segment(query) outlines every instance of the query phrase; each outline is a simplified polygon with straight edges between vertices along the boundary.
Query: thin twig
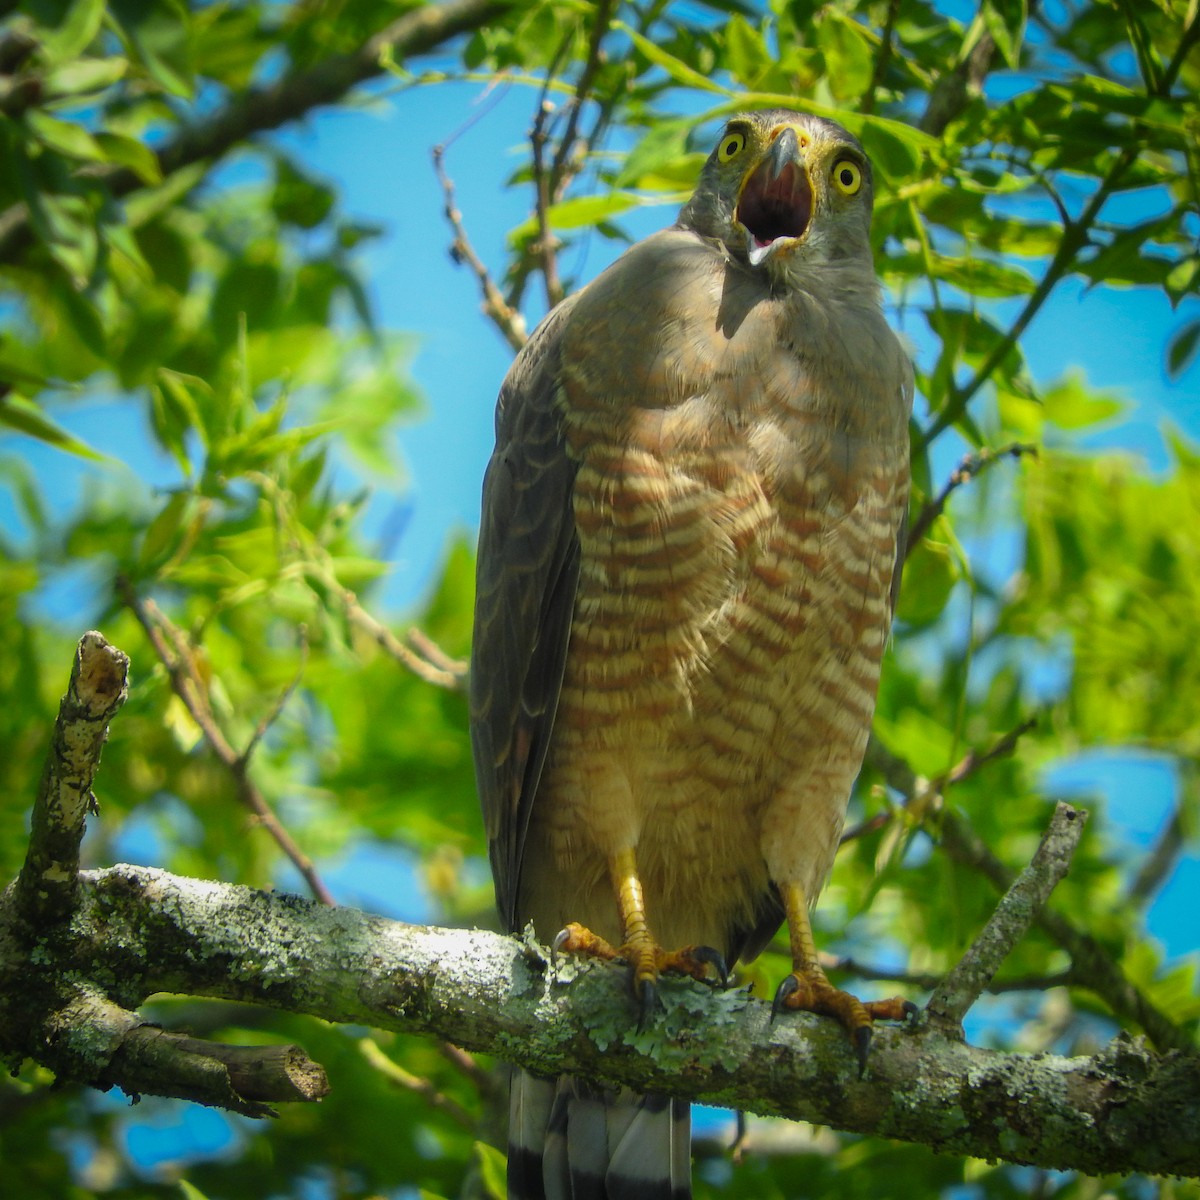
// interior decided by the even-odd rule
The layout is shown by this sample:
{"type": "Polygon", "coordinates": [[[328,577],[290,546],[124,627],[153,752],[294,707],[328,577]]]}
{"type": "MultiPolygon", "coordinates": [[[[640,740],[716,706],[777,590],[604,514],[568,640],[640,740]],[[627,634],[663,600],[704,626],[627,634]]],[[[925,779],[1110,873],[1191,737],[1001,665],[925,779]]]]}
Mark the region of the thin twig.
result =
{"type": "MultiPolygon", "coordinates": [[[[1138,1023],[1159,1050],[1193,1047],[1190,1036],[1167,1018],[1125,975],[1121,966],[1096,939],[1078,929],[1069,919],[1046,907],[1037,915],[1037,922],[1053,940],[1068,953],[1075,982],[1102,998],[1117,1016],[1138,1023]]],[[[1013,874],[954,809],[942,806],[939,819],[939,846],[953,861],[985,876],[997,891],[1004,894],[1012,884],[1013,874]]],[[[930,800],[930,784],[873,736],[869,742],[865,760],[884,777],[888,785],[905,796],[905,808],[930,800]]],[[[997,755],[1003,746],[1014,744],[1019,731],[1013,730],[983,755],[970,754],[948,774],[960,780],[997,755]]]]}
{"type": "Polygon", "coordinates": [[[309,646],[306,626],[300,625],[298,629],[300,660],[292,679],[280,692],[271,708],[262,716],[250,740],[242,752],[241,757],[247,764],[261,740],[280,715],[302,680],[308,660],[309,646]]]}
{"type": "MultiPolygon", "coordinates": [[[[945,429],[959,419],[969,402],[1018,343],[1021,336],[1063,276],[1073,267],[1077,255],[1088,243],[1090,232],[1102,208],[1125,174],[1138,160],[1142,148],[1136,144],[1125,147],[1116,157],[1077,220],[1064,223],[1062,238],[1043,277],[1004,336],[995,345],[969,381],[961,387],[954,387],[944,406],[920,439],[920,447],[924,448],[945,429]]],[[[1180,43],[1157,85],[1155,95],[1169,95],[1192,43],[1200,38],[1200,8],[1181,35],[1180,43]]]]}
{"type": "Polygon", "coordinates": [[[1147,903],[1156,893],[1163,882],[1174,870],[1184,845],[1182,806],[1177,805],[1170,819],[1163,829],[1130,887],[1130,900],[1139,907],[1147,903]]]}
{"type": "Polygon", "coordinates": [[[389,1057],[372,1037],[364,1037],[359,1040],[360,1052],[370,1065],[391,1082],[417,1094],[431,1106],[443,1112],[468,1132],[476,1132],[478,1123],[475,1117],[454,1100],[443,1093],[429,1080],[409,1072],[389,1057]]]}
{"type": "MultiPolygon", "coordinates": [[[[512,5],[512,0],[448,0],[444,3],[423,5],[407,11],[349,53],[326,58],[310,66],[293,69],[272,82],[238,93],[225,105],[178,129],[156,154],[164,178],[190,164],[214,162],[257,133],[274,129],[319,107],[339,101],[354,86],[382,73],[385,59],[404,59],[434,50],[460,34],[470,32],[503,15],[512,5]]],[[[0,213],[0,262],[13,262],[30,241],[29,208],[21,201],[0,213]]],[[[145,186],[144,180],[130,168],[114,167],[100,173],[110,196],[122,197],[145,186]]]]}
{"type": "Polygon", "coordinates": [[[445,1059],[473,1084],[482,1097],[489,1099],[498,1099],[504,1092],[497,1079],[496,1074],[481,1067],[473,1055],[450,1042],[442,1041],[437,1044],[438,1050],[445,1059]]]}
{"type": "MultiPolygon", "coordinates": [[[[875,982],[904,984],[917,989],[931,991],[943,981],[944,976],[940,974],[884,968],[863,963],[851,956],[844,956],[818,951],[819,964],[829,973],[835,973],[875,982]]],[[[1059,972],[1021,976],[998,980],[992,979],[987,984],[985,990],[992,994],[1001,994],[1023,991],[1044,991],[1054,987],[1071,986],[1078,982],[1075,972],[1069,968],[1059,972]]]]}
{"type": "Polygon", "coordinates": [[[455,198],[455,187],[444,166],[445,145],[439,144],[433,148],[432,157],[435,171],[443,192],[444,201],[443,212],[454,234],[450,254],[456,263],[466,263],[475,275],[479,283],[483,298],[482,310],[496,326],[514,351],[519,351],[527,340],[525,321],[520,312],[508,304],[469,240],[455,198]]]}
{"type": "Polygon", "coordinates": [[[553,308],[562,300],[564,293],[557,265],[557,243],[551,230],[548,213],[550,205],[550,184],[544,164],[544,150],[547,139],[546,122],[553,109],[547,97],[543,96],[539,102],[530,136],[535,187],[535,212],[538,230],[538,252],[543,275],[548,307],[553,308]]]}
{"type": "Polygon", "coordinates": [[[900,7],[900,0],[890,0],[879,47],[876,54],[872,78],[860,104],[860,111],[865,114],[871,114],[874,110],[877,91],[881,87],[892,56],[892,51],[894,31],[900,7]]]}
{"type": "Polygon", "coordinates": [[[157,656],[166,670],[174,691],[183,703],[213,752],[233,778],[238,797],[276,842],[304,879],[316,899],[330,907],[336,902],[319,876],[312,861],[302,850],[279,820],[250,776],[248,755],[235,750],[223,733],[208,702],[207,691],[196,668],[192,649],[182,631],[171,622],[152,600],[140,600],[127,579],[119,578],[117,585],[119,594],[142,626],[157,656]]]}
{"type": "Polygon", "coordinates": [[[940,812],[943,806],[942,794],[948,786],[963,782],[986,764],[1011,754],[1020,738],[1037,726],[1037,717],[1030,717],[1002,735],[984,751],[978,751],[973,748],[955,765],[931,780],[913,773],[906,763],[889,755],[875,738],[870,741],[865,761],[881,773],[889,785],[904,795],[905,799],[900,809],[890,808],[875,814],[843,832],[839,845],[845,844],[886,827],[902,811],[912,820],[923,817],[927,812],[940,812]]]}
{"type": "Polygon", "coordinates": [[[602,43],[608,28],[614,0],[599,0],[593,20],[589,43],[588,55],[578,80],[570,108],[566,127],[559,142],[550,170],[550,195],[555,202],[561,199],[566,186],[573,174],[567,170],[569,158],[575,141],[579,118],[601,61],[602,43]]]}
{"type": "Polygon", "coordinates": [[[1044,907],[1052,891],[1068,870],[1086,821],[1086,812],[1059,801],[1046,833],[1032,860],[1008,889],[988,922],[965,955],[938,986],[926,1007],[929,1016],[946,1030],[960,1031],[963,1018],[1044,907]]]}
{"type": "Polygon", "coordinates": [[[950,785],[963,782],[983,766],[1002,757],[1006,757],[1012,753],[1021,737],[1037,726],[1037,716],[1026,719],[996,740],[989,748],[981,752],[972,749],[952,768],[936,780],[933,786],[940,792],[950,785]]]}
{"type": "Polygon", "coordinates": [[[401,642],[390,629],[375,618],[360,605],[355,594],[329,578],[324,581],[333,592],[339,596],[348,619],[390,655],[425,682],[454,691],[464,690],[467,672],[467,664],[448,655],[426,635],[416,630],[410,630],[407,637],[417,646],[415,650],[401,642]]]}
{"type": "Polygon", "coordinates": [[[1019,458],[1023,455],[1037,455],[1037,447],[1027,443],[1013,443],[996,450],[984,449],[965,455],[939,494],[925,505],[914,520],[908,532],[905,554],[906,558],[920,542],[934,522],[943,512],[952,493],[977,476],[994,463],[1006,457],[1019,458]]]}

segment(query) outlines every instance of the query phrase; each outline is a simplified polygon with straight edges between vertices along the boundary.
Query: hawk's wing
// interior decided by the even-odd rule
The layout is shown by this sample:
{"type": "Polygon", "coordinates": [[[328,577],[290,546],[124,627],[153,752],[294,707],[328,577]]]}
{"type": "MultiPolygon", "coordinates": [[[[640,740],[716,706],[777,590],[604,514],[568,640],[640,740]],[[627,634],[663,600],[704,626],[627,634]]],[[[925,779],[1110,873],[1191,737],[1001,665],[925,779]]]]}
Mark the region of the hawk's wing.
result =
{"type": "Polygon", "coordinates": [[[579,543],[571,505],[576,464],[568,458],[555,405],[561,336],[574,302],[567,300],[545,320],[516,359],[501,389],[496,416],[496,445],[484,479],[477,573],[477,591],[469,685],[472,746],[498,905],[506,927],[516,932],[519,882],[526,831],[552,733],[563,675],[579,570],[579,543]]]}

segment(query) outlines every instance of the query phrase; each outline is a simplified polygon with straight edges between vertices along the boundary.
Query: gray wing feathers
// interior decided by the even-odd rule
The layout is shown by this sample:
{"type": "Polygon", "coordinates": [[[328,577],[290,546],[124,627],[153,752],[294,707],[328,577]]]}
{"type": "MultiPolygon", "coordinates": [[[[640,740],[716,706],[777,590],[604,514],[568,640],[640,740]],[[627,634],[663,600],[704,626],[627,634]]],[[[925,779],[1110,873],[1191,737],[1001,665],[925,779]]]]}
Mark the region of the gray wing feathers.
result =
{"type": "Polygon", "coordinates": [[[517,930],[516,906],[525,832],[549,744],[562,680],[579,568],[579,545],[570,504],[576,465],[567,455],[555,406],[560,334],[572,306],[569,300],[545,321],[516,360],[503,385],[497,409],[497,443],[484,482],[477,574],[477,592],[469,688],[473,752],[499,907],[507,928],[517,930]]]}

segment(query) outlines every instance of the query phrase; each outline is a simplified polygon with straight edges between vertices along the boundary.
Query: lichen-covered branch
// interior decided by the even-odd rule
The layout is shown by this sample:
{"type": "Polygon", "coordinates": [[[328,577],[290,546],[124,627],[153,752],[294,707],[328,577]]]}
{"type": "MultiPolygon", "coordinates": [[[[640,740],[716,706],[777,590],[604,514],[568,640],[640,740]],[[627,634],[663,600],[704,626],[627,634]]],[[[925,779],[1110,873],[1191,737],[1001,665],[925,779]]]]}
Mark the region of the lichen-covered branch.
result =
{"type": "Polygon", "coordinates": [[[1042,911],[1053,889],[1066,873],[1082,833],[1087,813],[1061,801],[1057,806],[1049,828],[1031,862],[1020,874],[1005,894],[993,915],[965,955],[938,985],[927,1006],[930,1019],[951,1036],[961,1035],[961,1022],[1013,948],[1022,939],[1038,913],[1042,911]]]}
{"type": "Polygon", "coordinates": [[[29,849],[17,883],[17,902],[28,924],[43,927],[66,915],[74,901],[80,849],[87,814],[96,807],[91,789],[110,722],[127,698],[129,658],[96,631],[88,631],[78,643],[68,687],[62,699],[32,816],[29,849]]]}
{"type": "MultiPolygon", "coordinates": [[[[53,978],[108,980],[108,1004],[128,1013],[158,990],[252,1002],[324,1018],[440,1037],[548,1073],[570,1070],[596,1080],[668,1091],[695,1099],[931,1145],[945,1151],[1092,1173],[1135,1171],[1200,1176],[1200,1137],[1188,1135],[1200,1110],[1200,1059],[1194,1051],[1156,1054],[1137,1040],[1120,1039],[1100,1055],[1077,1058],[997,1053],[964,1045],[928,1027],[878,1030],[867,1077],[859,1081],[852,1051],[835,1022],[798,1013],[771,1022],[769,1005],[740,990],[720,991],[689,980],[663,979],[661,1014],[640,1031],[621,967],[560,961],[555,969],[539,946],[494,934],[411,926],[290,896],[178,877],[153,869],[121,866],[81,875],[80,901],[68,937],[23,950],[14,934],[10,895],[0,902],[0,960],[5,980],[21,974],[26,985],[0,990],[0,1051],[6,1059],[42,1053],[43,1035],[29,996],[53,978]]],[[[90,1077],[105,1079],[111,1035],[76,1041],[97,1047],[90,1077]]]]}

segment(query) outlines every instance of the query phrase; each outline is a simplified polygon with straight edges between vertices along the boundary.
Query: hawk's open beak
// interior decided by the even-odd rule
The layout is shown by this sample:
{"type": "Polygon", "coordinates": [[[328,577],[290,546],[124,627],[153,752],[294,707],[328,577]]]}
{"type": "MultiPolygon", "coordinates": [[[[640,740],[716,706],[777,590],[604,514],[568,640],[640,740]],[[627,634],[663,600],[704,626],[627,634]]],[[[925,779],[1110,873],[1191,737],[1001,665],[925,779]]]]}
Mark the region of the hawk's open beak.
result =
{"type": "Polygon", "coordinates": [[[735,219],[747,230],[749,259],[754,266],[760,264],[777,245],[804,237],[811,219],[813,202],[812,186],[801,158],[800,145],[795,130],[788,126],[776,138],[766,156],[744,181],[735,212],[735,219]]]}

